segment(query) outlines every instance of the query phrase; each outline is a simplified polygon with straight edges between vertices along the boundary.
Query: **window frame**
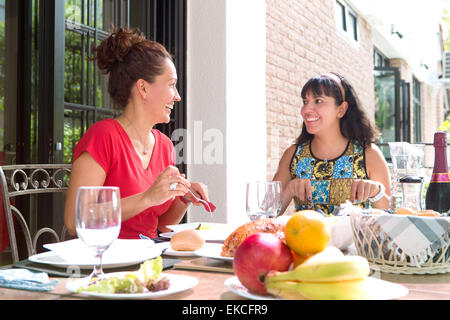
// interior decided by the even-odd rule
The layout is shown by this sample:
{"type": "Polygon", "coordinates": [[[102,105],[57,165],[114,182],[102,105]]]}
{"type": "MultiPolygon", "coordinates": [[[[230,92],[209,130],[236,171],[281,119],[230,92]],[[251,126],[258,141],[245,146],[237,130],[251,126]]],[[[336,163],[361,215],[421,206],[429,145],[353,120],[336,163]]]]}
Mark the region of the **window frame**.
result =
{"type": "MultiPolygon", "coordinates": [[[[394,141],[402,141],[402,129],[401,124],[402,126],[401,120],[402,116],[401,105],[401,90],[400,73],[398,68],[392,67],[374,67],[374,72],[386,72],[391,73],[394,78],[394,104],[393,108],[394,112],[394,141]]],[[[391,161],[390,155],[388,151],[388,142],[392,141],[385,141],[382,143],[378,142],[377,144],[380,146],[387,161],[391,161]]]]}
{"type": "Polygon", "coordinates": [[[338,33],[344,36],[345,39],[354,45],[359,45],[359,15],[350,6],[346,1],[340,0],[335,0],[335,22],[336,28],[338,33]],[[349,29],[349,25],[354,21],[354,27],[350,28],[349,29]],[[338,17],[338,10],[340,15],[338,17]],[[351,35],[350,31],[353,31],[351,35]]]}
{"type": "Polygon", "coordinates": [[[422,136],[421,111],[422,103],[421,99],[422,97],[421,82],[414,76],[413,75],[412,96],[413,119],[414,125],[414,143],[418,143],[422,141],[422,136]]]}
{"type": "MultiPolygon", "coordinates": [[[[110,26],[103,26],[102,22],[98,18],[97,4],[99,0],[81,0],[81,7],[75,7],[79,10],[80,16],[66,16],[65,10],[59,14],[63,16],[63,25],[59,28],[64,30],[63,39],[61,40],[63,51],[61,54],[63,60],[59,63],[65,66],[65,59],[67,48],[67,32],[75,34],[81,37],[81,46],[79,56],[81,60],[79,101],[67,101],[65,95],[66,86],[64,85],[64,95],[62,99],[63,108],[62,115],[64,125],[63,140],[64,138],[62,161],[67,162],[71,161],[71,153],[79,139],[92,124],[103,118],[112,118],[120,114],[119,110],[115,109],[113,105],[104,106],[100,106],[96,96],[97,91],[100,85],[98,77],[102,75],[95,62],[88,59],[92,54],[93,46],[98,45],[100,41],[108,37],[110,26]],[[69,129],[66,130],[66,121],[70,123],[69,129]]],[[[110,4],[109,9],[112,13],[114,25],[118,25],[129,26],[129,0],[112,0],[110,4]]],[[[102,94],[109,95],[105,90],[102,94]]],[[[62,82],[65,83],[66,79],[62,82]]]]}
{"type": "Polygon", "coordinates": [[[383,54],[380,50],[375,47],[373,49],[373,58],[374,68],[377,67],[389,67],[390,65],[389,59],[388,59],[386,55],[383,54]],[[381,64],[377,63],[377,58],[382,62],[381,64]]]}

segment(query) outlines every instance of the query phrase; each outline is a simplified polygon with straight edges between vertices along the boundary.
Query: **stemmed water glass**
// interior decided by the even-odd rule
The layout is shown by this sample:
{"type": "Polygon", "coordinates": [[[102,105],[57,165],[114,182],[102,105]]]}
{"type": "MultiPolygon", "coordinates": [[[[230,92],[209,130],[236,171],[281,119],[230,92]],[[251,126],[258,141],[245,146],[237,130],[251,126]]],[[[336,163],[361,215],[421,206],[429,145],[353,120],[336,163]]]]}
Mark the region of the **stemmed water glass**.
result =
{"type": "Polygon", "coordinates": [[[103,252],[108,249],[113,242],[119,235],[121,224],[121,212],[120,191],[118,187],[112,187],[97,186],[93,187],[79,187],[76,200],[76,229],[78,237],[89,247],[95,250],[95,263],[93,271],[90,276],[91,278],[103,278],[102,261],[103,252]]]}
{"type": "Polygon", "coordinates": [[[246,195],[246,212],[252,221],[264,218],[276,217],[280,213],[282,205],[281,200],[281,181],[259,181],[257,182],[252,182],[247,184],[246,195]]]}

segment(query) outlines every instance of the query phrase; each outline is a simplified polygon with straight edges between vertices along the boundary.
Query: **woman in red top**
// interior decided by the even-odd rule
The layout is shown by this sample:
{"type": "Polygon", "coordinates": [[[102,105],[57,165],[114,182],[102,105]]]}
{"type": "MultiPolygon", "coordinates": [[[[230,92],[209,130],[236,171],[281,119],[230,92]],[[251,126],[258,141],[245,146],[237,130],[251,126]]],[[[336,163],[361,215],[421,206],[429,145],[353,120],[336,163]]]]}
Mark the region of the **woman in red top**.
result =
{"type": "Polygon", "coordinates": [[[138,238],[140,233],[152,238],[157,237],[157,230],[168,232],[167,225],[179,223],[190,203],[200,205],[188,192],[189,188],[203,199],[208,200],[207,188],[203,183],[188,182],[175,166],[175,152],[171,139],[152,127],[159,123],[168,123],[175,102],[181,99],[176,88],[177,74],[171,56],[162,45],[124,28],[120,28],[103,41],[96,49],[96,57],[100,70],[109,75],[108,90],[115,105],[123,110],[122,114],[115,119],[106,119],[97,122],[90,127],[75,147],[69,188],[67,193],[65,209],[65,224],[70,234],[75,235],[75,204],[78,187],[103,185],[120,187],[122,202],[122,225],[119,238],[138,238]]]}

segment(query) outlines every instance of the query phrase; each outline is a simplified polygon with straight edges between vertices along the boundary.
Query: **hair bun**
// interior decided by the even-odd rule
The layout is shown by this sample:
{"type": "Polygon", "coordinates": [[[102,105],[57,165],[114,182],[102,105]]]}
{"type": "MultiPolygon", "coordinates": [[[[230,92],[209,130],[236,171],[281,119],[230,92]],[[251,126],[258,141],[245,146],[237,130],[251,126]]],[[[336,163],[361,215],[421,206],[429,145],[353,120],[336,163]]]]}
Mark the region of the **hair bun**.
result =
{"type": "Polygon", "coordinates": [[[116,62],[123,62],[125,58],[131,50],[135,45],[145,41],[145,36],[141,33],[139,34],[127,28],[121,27],[115,31],[107,38],[103,41],[101,43],[98,47],[94,48],[94,52],[96,52],[95,58],[97,61],[99,69],[105,73],[109,73],[112,69],[116,62]]]}

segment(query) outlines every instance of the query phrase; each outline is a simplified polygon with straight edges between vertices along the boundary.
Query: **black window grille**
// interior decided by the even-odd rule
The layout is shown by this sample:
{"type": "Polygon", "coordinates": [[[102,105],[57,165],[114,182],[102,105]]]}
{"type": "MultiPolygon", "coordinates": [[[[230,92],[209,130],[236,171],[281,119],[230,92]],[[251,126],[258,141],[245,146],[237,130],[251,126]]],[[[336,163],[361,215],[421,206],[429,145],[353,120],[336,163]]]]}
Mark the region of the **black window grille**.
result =
{"type": "Polygon", "coordinates": [[[421,90],[420,83],[414,76],[413,79],[413,108],[414,136],[414,141],[418,143],[422,141],[422,136],[421,115],[421,90]]]}
{"type": "Polygon", "coordinates": [[[71,163],[73,148],[90,125],[101,119],[114,117],[118,115],[118,111],[114,110],[107,92],[107,79],[98,69],[94,61],[88,59],[93,56],[93,48],[106,38],[114,26],[129,26],[129,0],[65,0],[65,40],[64,69],[64,163],[71,163]]]}

